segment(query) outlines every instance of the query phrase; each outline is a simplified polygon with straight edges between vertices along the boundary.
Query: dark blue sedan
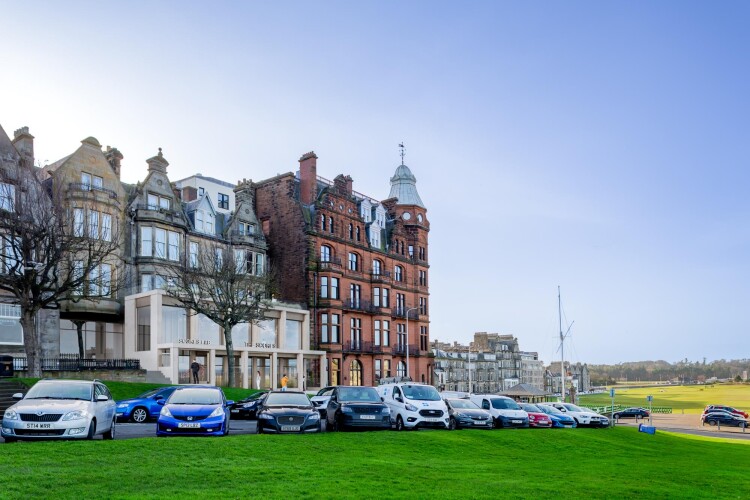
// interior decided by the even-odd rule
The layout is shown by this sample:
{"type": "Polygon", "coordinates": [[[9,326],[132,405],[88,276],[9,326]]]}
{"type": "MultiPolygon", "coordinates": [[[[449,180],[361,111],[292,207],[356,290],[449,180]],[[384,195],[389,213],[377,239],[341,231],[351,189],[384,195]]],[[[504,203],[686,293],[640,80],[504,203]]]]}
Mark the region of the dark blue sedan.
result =
{"type": "Polygon", "coordinates": [[[171,386],[154,389],[143,393],[134,398],[118,401],[116,408],[116,415],[118,420],[130,420],[137,423],[141,423],[158,417],[161,411],[162,407],[158,402],[159,399],[167,400],[177,387],[171,386]]]}
{"type": "Polygon", "coordinates": [[[156,435],[160,437],[180,435],[205,435],[226,436],[229,432],[230,413],[228,407],[234,401],[227,401],[221,389],[213,386],[187,386],[176,389],[167,401],[159,400],[163,406],[157,422],[156,435]]]}
{"type": "Polygon", "coordinates": [[[712,426],[720,425],[727,426],[734,426],[742,428],[748,427],[748,421],[741,416],[725,411],[715,411],[706,413],[701,416],[703,426],[707,423],[712,426]]]}
{"type": "Polygon", "coordinates": [[[623,418],[634,418],[637,420],[640,418],[644,419],[650,417],[649,411],[644,408],[635,407],[633,408],[627,408],[616,412],[612,415],[616,420],[623,418]]]}

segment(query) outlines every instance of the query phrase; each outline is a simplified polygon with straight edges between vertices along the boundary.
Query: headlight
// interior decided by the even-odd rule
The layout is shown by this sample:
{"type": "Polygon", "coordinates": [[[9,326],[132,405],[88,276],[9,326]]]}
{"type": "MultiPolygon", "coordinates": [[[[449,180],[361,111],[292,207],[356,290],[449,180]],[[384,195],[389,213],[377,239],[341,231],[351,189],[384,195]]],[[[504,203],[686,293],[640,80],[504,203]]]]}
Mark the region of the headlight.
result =
{"type": "Polygon", "coordinates": [[[173,417],[170,411],[167,406],[163,406],[160,412],[160,414],[161,416],[168,417],[172,418],[173,417]]]}
{"type": "Polygon", "coordinates": [[[347,406],[342,406],[341,409],[342,412],[345,413],[354,413],[353,409],[347,406]]]}
{"type": "Polygon", "coordinates": [[[6,410],[5,415],[4,413],[4,418],[8,420],[17,420],[18,418],[18,413],[14,410],[6,410]]]}
{"type": "Polygon", "coordinates": [[[308,416],[308,419],[311,420],[319,420],[320,418],[320,414],[316,411],[308,416]]]}
{"type": "Polygon", "coordinates": [[[390,409],[388,407],[384,407],[381,413],[385,415],[389,415],[390,413],[390,409]]]}
{"type": "Polygon", "coordinates": [[[223,416],[224,414],[223,408],[220,406],[216,408],[215,409],[211,414],[210,414],[208,418],[223,416]]]}
{"type": "Polygon", "coordinates": [[[67,413],[62,419],[62,421],[67,421],[87,418],[90,414],[85,410],[77,410],[67,413]]]}
{"type": "Polygon", "coordinates": [[[258,418],[261,419],[273,420],[275,418],[270,414],[266,413],[262,413],[258,415],[258,418]]]}
{"type": "Polygon", "coordinates": [[[123,409],[128,408],[129,404],[125,403],[121,403],[123,404],[118,404],[117,407],[119,409],[123,409]]]}
{"type": "Polygon", "coordinates": [[[463,418],[467,416],[461,413],[454,413],[454,417],[457,418],[463,418]]]}
{"type": "Polygon", "coordinates": [[[416,406],[410,404],[406,404],[405,407],[406,411],[417,412],[418,410],[416,406]]]}

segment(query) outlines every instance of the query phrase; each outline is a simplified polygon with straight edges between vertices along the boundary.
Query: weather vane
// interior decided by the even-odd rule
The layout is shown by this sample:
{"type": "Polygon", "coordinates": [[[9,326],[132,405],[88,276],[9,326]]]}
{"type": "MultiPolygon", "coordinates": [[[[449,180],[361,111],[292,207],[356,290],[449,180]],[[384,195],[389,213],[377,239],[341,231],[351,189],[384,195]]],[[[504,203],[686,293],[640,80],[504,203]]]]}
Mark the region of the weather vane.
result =
{"type": "Polygon", "coordinates": [[[404,164],[405,148],[404,143],[402,142],[400,143],[399,144],[399,148],[401,149],[400,154],[402,162],[401,160],[401,162],[402,166],[404,164]]]}

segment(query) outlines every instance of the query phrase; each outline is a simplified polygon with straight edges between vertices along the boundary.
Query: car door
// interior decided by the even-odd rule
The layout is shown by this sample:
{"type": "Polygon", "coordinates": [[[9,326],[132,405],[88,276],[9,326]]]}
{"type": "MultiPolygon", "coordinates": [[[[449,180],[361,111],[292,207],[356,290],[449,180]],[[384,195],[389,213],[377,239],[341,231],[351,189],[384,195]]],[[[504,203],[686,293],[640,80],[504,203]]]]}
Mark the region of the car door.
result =
{"type": "Polygon", "coordinates": [[[94,385],[94,406],[98,429],[108,429],[114,416],[115,405],[107,388],[103,385],[98,383],[94,385]],[[105,396],[109,399],[105,401],[99,401],[99,396],[105,396]]]}
{"type": "Polygon", "coordinates": [[[162,405],[159,405],[158,402],[161,398],[166,401],[176,388],[174,387],[170,387],[158,392],[150,397],[148,401],[148,407],[149,415],[153,418],[158,417],[162,409],[162,405]]]}
{"type": "Polygon", "coordinates": [[[338,400],[338,389],[334,389],[330,394],[327,406],[326,407],[326,418],[328,426],[332,426],[335,418],[336,418],[336,411],[340,408],[340,404],[338,400]]]}

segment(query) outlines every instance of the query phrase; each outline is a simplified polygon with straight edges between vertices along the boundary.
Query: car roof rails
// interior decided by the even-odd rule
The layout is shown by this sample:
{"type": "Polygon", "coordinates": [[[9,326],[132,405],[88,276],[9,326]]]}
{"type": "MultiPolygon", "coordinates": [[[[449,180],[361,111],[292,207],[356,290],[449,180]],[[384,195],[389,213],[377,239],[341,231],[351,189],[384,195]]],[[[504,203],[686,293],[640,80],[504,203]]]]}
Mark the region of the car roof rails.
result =
{"type": "Polygon", "coordinates": [[[410,377],[387,377],[379,379],[379,383],[380,385],[393,383],[398,383],[413,382],[412,378],[410,377]]]}

